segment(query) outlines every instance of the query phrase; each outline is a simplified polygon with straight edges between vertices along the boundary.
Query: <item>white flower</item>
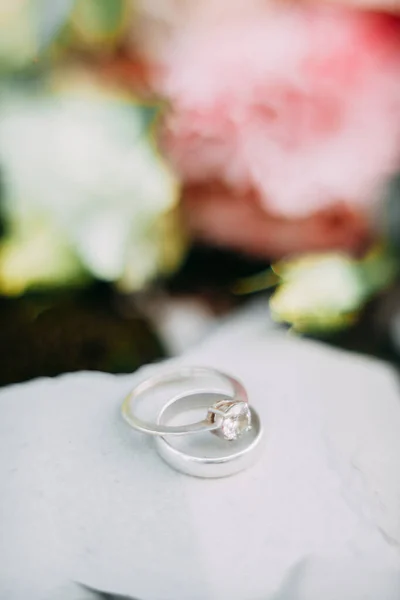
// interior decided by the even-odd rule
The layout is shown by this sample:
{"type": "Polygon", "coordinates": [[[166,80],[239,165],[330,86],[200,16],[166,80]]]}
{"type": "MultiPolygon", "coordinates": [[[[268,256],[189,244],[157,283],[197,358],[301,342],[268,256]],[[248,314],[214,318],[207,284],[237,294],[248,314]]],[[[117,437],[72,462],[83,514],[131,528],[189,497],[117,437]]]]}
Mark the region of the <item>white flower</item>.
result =
{"type": "Polygon", "coordinates": [[[322,329],[334,329],[348,323],[361,306],[370,290],[363,279],[356,261],[344,255],[332,254],[308,256],[284,263],[278,268],[277,273],[283,281],[270,300],[271,315],[278,321],[284,321],[290,323],[298,330],[322,329]]]}
{"type": "Polygon", "coordinates": [[[166,240],[162,224],[176,207],[178,191],[176,180],[160,158],[148,134],[148,110],[118,97],[107,97],[101,89],[99,94],[78,89],[75,93],[15,98],[0,107],[0,162],[5,190],[5,214],[11,238],[41,219],[77,257],[82,268],[98,278],[117,282],[126,289],[138,289],[166,267],[171,267],[178,258],[179,250],[177,240],[166,240]],[[166,256],[165,246],[168,241],[174,248],[170,257],[166,256]]]}

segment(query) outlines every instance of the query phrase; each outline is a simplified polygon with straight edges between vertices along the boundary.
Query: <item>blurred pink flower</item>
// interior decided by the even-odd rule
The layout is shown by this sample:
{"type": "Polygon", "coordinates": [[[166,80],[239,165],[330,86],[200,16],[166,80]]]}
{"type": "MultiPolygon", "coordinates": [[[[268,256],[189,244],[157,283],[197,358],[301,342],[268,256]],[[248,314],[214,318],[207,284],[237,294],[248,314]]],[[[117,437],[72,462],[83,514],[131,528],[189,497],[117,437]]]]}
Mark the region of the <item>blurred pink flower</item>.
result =
{"type": "Polygon", "coordinates": [[[255,191],[264,207],[272,213],[289,217],[302,217],[342,201],[362,208],[376,201],[387,176],[400,167],[400,22],[393,17],[323,6],[280,6],[257,8],[252,3],[251,10],[235,11],[217,19],[191,19],[177,28],[164,46],[158,64],[157,91],[171,101],[171,109],[165,119],[162,142],[173,164],[186,181],[196,183],[217,179],[241,192],[255,191]]]}

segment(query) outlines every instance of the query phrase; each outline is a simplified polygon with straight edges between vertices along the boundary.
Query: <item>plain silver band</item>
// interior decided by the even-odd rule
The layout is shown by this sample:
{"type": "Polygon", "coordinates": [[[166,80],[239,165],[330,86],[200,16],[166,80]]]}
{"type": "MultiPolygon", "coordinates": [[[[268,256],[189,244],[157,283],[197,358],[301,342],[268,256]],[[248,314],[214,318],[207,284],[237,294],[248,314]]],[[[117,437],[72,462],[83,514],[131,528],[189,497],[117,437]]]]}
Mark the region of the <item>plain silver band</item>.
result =
{"type": "Polygon", "coordinates": [[[227,399],[244,402],[248,403],[247,394],[242,384],[238,381],[230,376],[215,369],[204,367],[182,367],[171,372],[164,374],[152,376],[138,384],[131,392],[124,401],[121,408],[122,415],[126,422],[136,430],[155,436],[168,435],[184,435],[208,431],[214,431],[220,428],[219,423],[211,423],[206,419],[195,423],[182,426],[168,426],[159,422],[155,423],[147,422],[140,419],[132,412],[132,405],[141,394],[168,383],[181,382],[186,379],[191,380],[199,377],[210,376],[216,377],[228,384],[231,388],[230,392],[225,392],[217,388],[215,390],[208,385],[207,388],[193,388],[193,392],[215,392],[216,397],[223,396],[227,399]]]}
{"type": "MultiPolygon", "coordinates": [[[[161,436],[155,438],[155,445],[158,453],[166,463],[179,472],[192,476],[203,478],[220,478],[232,475],[250,467],[255,463],[259,456],[263,446],[264,433],[260,418],[256,410],[250,406],[252,421],[252,427],[256,432],[256,437],[246,446],[237,452],[231,450],[235,447],[230,442],[226,442],[227,452],[226,456],[212,457],[202,457],[194,456],[174,447],[167,439],[161,436]]],[[[199,398],[196,402],[195,391],[191,394],[183,394],[172,399],[162,408],[158,416],[157,423],[162,424],[188,409],[201,408],[206,404],[199,398]]],[[[222,398],[225,394],[218,394],[222,398]]]]}

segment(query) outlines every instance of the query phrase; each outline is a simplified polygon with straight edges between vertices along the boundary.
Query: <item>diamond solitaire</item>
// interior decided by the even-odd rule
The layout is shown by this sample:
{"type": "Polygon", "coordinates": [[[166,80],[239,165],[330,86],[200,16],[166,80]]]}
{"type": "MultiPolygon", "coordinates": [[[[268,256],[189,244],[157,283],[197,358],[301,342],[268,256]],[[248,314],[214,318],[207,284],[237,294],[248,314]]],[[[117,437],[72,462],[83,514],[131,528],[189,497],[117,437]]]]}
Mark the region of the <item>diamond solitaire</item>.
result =
{"type": "Polygon", "coordinates": [[[228,441],[233,441],[238,439],[251,429],[251,412],[247,402],[227,400],[222,400],[209,409],[208,416],[209,422],[218,424],[220,426],[212,432],[228,441]]]}

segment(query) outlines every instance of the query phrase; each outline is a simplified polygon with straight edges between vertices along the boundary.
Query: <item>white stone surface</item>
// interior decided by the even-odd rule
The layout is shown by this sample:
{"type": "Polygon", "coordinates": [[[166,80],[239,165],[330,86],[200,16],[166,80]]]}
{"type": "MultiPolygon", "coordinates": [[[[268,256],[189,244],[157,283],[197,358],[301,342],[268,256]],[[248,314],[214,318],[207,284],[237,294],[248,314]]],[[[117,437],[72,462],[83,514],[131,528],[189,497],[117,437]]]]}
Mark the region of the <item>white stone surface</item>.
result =
{"type": "Polygon", "coordinates": [[[116,377],[98,373],[83,373],[11,387],[0,392],[0,600],[82,600],[94,597],[73,583],[80,581],[92,586],[144,600],[398,600],[400,596],[400,394],[396,375],[387,365],[283,334],[270,324],[264,305],[255,306],[227,322],[200,346],[173,362],[216,366],[242,379],[265,424],[268,437],[264,456],[251,470],[222,480],[200,480],[175,473],[156,456],[151,439],[130,430],[119,416],[119,406],[125,394],[144,372],[131,376],[116,377]]]}

